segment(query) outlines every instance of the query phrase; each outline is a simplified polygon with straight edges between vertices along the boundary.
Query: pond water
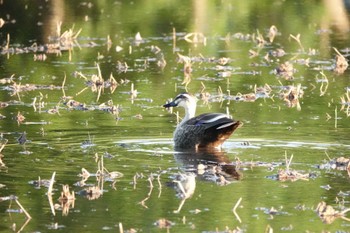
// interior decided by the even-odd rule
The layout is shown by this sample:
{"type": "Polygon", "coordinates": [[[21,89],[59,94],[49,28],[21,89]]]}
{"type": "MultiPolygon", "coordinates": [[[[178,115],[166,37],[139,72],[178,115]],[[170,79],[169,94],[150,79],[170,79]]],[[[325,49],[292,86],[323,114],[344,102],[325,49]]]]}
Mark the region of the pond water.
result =
{"type": "Polygon", "coordinates": [[[0,126],[2,150],[0,177],[0,231],[46,232],[50,231],[85,232],[111,231],[117,232],[347,232],[350,225],[347,208],[350,208],[349,170],[349,73],[346,62],[349,53],[349,11],[347,1],[163,1],[25,1],[3,0],[0,4],[0,77],[1,115],[0,126]],[[197,113],[212,112],[225,112],[244,123],[224,144],[222,151],[180,152],[174,150],[172,136],[177,123],[176,111],[182,118],[184,109],[165,110],[161,105],[185,90],[198,97],[197,113]],[[50,193],[48,187],[52,176],[55,180],[50,193]]]}

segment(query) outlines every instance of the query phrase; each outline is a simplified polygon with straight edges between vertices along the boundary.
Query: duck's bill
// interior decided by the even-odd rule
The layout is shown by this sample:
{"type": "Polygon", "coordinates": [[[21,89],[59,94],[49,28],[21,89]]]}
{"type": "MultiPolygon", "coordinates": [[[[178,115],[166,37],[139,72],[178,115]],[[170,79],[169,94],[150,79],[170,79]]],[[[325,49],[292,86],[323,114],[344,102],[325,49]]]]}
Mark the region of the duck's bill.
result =
{"type": "Polygon", "coordinates": [[[164,108],[176,107],[178,105],[173,101],[169,103],[163,105],[164,108]]]}

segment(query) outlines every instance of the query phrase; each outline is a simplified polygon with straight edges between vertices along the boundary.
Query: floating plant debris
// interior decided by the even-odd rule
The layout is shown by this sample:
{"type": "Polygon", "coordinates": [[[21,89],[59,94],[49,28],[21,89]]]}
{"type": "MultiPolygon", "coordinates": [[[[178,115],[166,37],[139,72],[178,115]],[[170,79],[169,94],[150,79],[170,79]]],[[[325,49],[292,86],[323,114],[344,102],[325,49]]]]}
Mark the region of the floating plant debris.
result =
{"type": "Polygon", "coordinates": [[[70,201],[75,200],[75,197],[74,192],[70,192],[69,187],[68,185],[64,185],[62,186],[63,192],[62,190],[61,195],[59,199],[59,200],[63,202],[67,202],[70,201]]]}
{"type": "MultiPolygon", "coordinates": [[[[111,73],[108,80],[104,80],[102,76],[101,71],[99,64],[96,63],[97,73],[98,74],[93,74],[90,79],[80,72],[76,72],[75,75],[80,77],[84,79],[87,86],[88,87],[90,87],[92,92],[97,92],[97,97],[96,101],[98,102],[101,95],[104,90],[105,89],[109,88],[111,93],[113,94],[116,89],[119,85],[119,84],[115,79],[111,73]]],[[[84,92],[88,88],[84,88],[79,92],[75,95],[77,96],[84,92]]],[[[125,83],[125,81],[121,79],[120,83],[125,83]]]]}
{"type": "Polygon", "coordinates": [[[20,123],[24,123],[22,122],[27,118],[23,117],[25,116],[23,115],[19,112],[18,111],[16,118],[15,116],[15,120],[20,124],[20,123]]]}
{"type": "Polygon", "coordinates": [[[334,69],[334,72],[338,74],[343,74],[348,67],[348,63],[346,58],[335,48],[333,49],[335,50],[337,54],[336,55],[336,61],[334,69]]]}
{"type": "Polygon", "coordinates": [[[199,44],[203,44],[205,47],[207,40],[207,39],[204,35],[203,33],[199,33],[195,32],[196,33],[189,33],[184,36],[184,40],[195,45],[199,44]]]}
{"type": "Polygon", "coordinates": [[[85,189],[78,192],[78,195],[84,196],[89,200],[95,200],[99,198],[103,193],[103,191],[97,186],[92,186],[85,188],[85,189]]]}
{"type": "Polygon", "coordinates": [[[301,84],[296,85],[298,86],[287,86],[284,91],[285,92],[281,92],[281,97],[286,103],[288,107],[295,107],[300,111],[301,109],[299,101],[299,99],[303,97],[304,93],[303,89],[301,88],[301,84]]]}
{"type": "Polygon", "coordinates": [[[51,180],[43,179],[42,180],[39,176],[38,180],[34,180],[27,182],[32,185],[33,185],[38,188],[43,187],[41,186],[48,188],[49,188],[51,184],[51,180]]]}
{"type": "Polygon", "coordinates": [[[75,194],[74,192],[70,192],[69,187],[68,185],[63,185],[62,188],[61,196],[59,198],[60,205],[56,205],[55,209],[60,209],[62,210],[62,214],[63,216],[67,216],[71,208],[74,208],[75,200],[75,194]]]}
{"type": "Polygon", "coordinates": [[[296,71],[293,66],[293,64],[289,62],[287,62],[280,64],[275,70],[276,74],[286,79],[287,80],[292,80],[294,78],[293,76],[296,71]]]}
{"type": "Polygon", "coordinates": [[[116,189],[115,185],[116,183],[119,178],[123,177],[123,173],[116,171],[109,172],[104,166],[104,164],[103,160],[105,156],[103,155],[99,156],[96,152],[95,156],[95,160],[97,164],[97,170],[95,174],[91,173],[87,170],[84,168],[82,168],[81,174],[77,175],[82,178],[80,182],[79,180],[75,185],[81,187],[87,187],[77,193],[80,195],[85,196],[90,200],[93,200],[99,198],[103,193],[103,185],[105,181],[112,182],[112,189],[116,189]],[[96,177],[97,184],[95,185],[88,184],[86,183],[91,176],[96,177]]]}
{"type": "Polygon", "coordinates": [[[303,180],[308,180],[310,175],[308,174],[304,174],[300,173],[297,171],[292,170],[288,170],[280,169],[278,172],[277,179],[280,181],[288,181],[286,180],[294,181],[302,179],[303,180]]]}
{"type": "Polygon", "coordinates": [[[282,169],[282,168],[278,170],[278,174],[273,176],[269,176],[268,178],[269,178],[284,182],[285,181],[291,181],[304,180],[308,181],[310,177],[310,174],[303,174],[297,171],[290,169],[290,165],[293,158],[293,155],[291,155],[290,159],[287,158],[287,154],[285,152],[285,157],[286,169],[282,169]]]}
{"type": "Polygon", "coordinates": [[[277,57],[282,57],[286,55],[286,53],[283,49],[279,48],[275,49],[277,50],[273,50],[269,52],[272,56],[277,57]]]}
{"type": "Polygon", "coordinates": [[[164,218],[158,220],[153,224],[156,225],[158,227],[162,229],[165,228],[169,228],[174,225],[174,223],[164,218]]]}
{"type": "Polygon", "coordinates": [[[316,209],[316,212],[323,222],[327,224],[331,224],[335,219],[340,218],[347,221],[350,221],[350,219],[345,216],[346,213],[350,211],[350,208],[347,208],[341,211],[339,211],[335,210],[332,206],[325,204],[327,203],[323,201],[319,203],[316,209]]]}
{"type": "Polygon", "coordinates": [[[82,29],[77,30],[79,31],[74,31],[74,27],[71,28],[67,30],[62,33],[62,22],[57,22],[56,29],[56,35],[49,38],[53,43],[54,44],[47,44],[47,49],[48,51],[52,50],[55,51],[56,49],[63,50],[68,50],[72,48],[74,47],[72,46],[79,46],[78,42],[77,44],[77,39],[82,30],[82,29]]]}
{"type": "Polygon", "coordinates": [[[339,158],[330,159],[326,162],[317,166],[321,169],[326,169],[328,170],[333,169],[347,171],[347,172],[350,178],[350,158],[341,157],[337,157],[339,158]]]}

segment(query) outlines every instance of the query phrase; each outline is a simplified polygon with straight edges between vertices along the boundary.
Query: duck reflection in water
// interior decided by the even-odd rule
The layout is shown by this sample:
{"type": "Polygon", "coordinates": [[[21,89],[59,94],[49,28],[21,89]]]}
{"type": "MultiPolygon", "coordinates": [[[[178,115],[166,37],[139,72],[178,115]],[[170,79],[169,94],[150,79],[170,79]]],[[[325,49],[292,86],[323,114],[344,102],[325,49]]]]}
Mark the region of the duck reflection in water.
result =
{"type": "Polygon", "coordinates": [[[186,200],[191,197],[194,193],[196,186],[196,182],[195,177],[196,177],[195,173],[191,172],[183,172],[185,173],[180,173],[174,177],[173,178],[172,183],[171,183],[174,188],[176,192],[176,194],[181,200],[180,204],[177,210],[174,211],[174,213],[179,213],[186,200]]]}
{"type": "Polygon", "coordinates": [[[172,185],[181,201],[177,210],[173,212],[179,213],[186,200],[192,197],[195,191],[196,185],[196,178],[213,182],[219,185],[226,185],[230,184],[234,181],[242,179],[242,174],[238,170],[236,164],[232,163],[224,152],[215,150],[198,150],[196,151],[177,151],[174,155],[176,161],[183,166],[183,171],[173,177],[172,185]]]}
{"type": "Polygon", "coordinates": [[[239,171],[236,164],[229,159],[227,155],[223,151],[209,150],[200,150],[198,151],[184,151],[175,153],[174,156],[176,161],[181,164],[186,172],[193,172],[201,179],[214,182],[219,185],[225,185],[229,184],[234,181],[242,179],[242,175],[239,171]]]}

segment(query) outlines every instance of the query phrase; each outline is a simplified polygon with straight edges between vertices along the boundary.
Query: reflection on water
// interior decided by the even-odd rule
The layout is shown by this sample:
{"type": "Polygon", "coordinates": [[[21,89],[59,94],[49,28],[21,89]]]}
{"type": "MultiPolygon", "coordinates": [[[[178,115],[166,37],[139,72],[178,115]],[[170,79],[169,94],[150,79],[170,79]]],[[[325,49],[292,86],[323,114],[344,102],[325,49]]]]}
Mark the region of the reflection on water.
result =
{"type": "Polygon", "coordinates": [[[190,171],[196,173],[198,178],[214,182],[220,185],[230,184],[231,181],[240,179],[242,174],[237,170],[236,166],[234,161],[230,161],[227,155],[222,151],[215,151],[201,150],[203,151],[189,152],[180,152],[174,154],[175,160],[183,166],[185,171],[190,171]]]}
{"type": "Polygon", "coordinates": [[[176,195],[181,199],[178,209],[173,212],[175,213],[179,213],[186,200],[186,199],[191,198],[195,191],[196,185],[195,174],[191,172],[186,172],[188,173],[180,173],[174,177],[172,181],[173,185],[172,185],[176,191],[176,195]]]}

